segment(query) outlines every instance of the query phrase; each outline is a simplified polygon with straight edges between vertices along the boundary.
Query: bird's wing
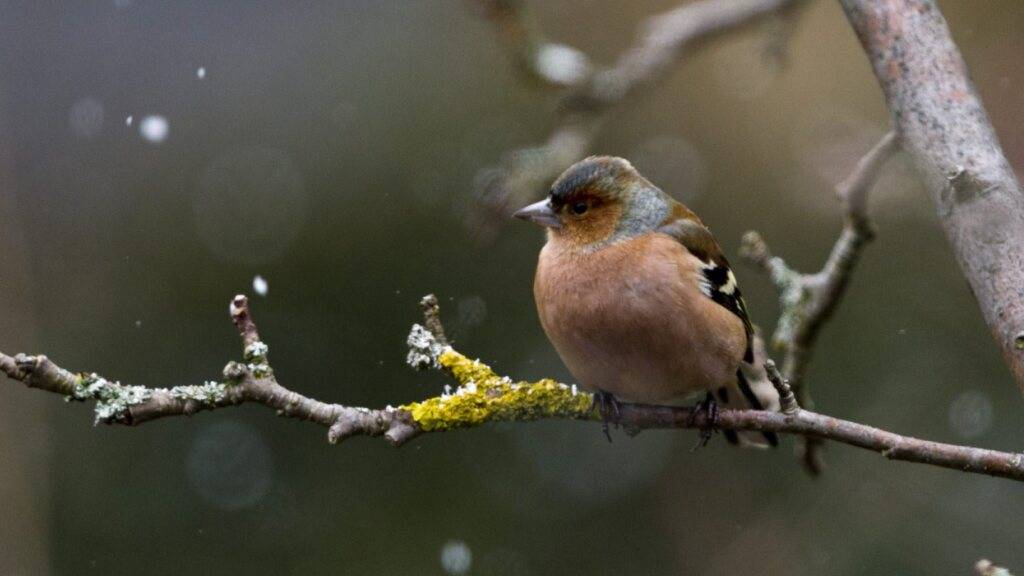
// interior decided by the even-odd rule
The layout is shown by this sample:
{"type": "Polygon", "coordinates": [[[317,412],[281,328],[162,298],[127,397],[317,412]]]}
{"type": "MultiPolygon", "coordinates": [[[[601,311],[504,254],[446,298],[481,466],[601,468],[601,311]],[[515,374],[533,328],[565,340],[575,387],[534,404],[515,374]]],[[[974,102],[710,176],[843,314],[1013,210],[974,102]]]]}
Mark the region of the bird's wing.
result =
{"type": "Polygon", "coordinates": [[[703,263],[700,289],[702,293],[740,318],[743,322],[747,338],[747,345],[743,360],[748,363],[753,363],[753,329],[741,291],[728,262],[710,231],[693,213],[680,204],[676,204],[671,214],[657,230],[674,238],[703,263]]]}
{"type": "MultiPolygon", "coordinates": [[[[710,231],[691,211],[677,203],[669,217],[657,230],[670,236],[682,244],[686,249],[703,263],[700,289],[702,293],[740,318],[744,326],[747,341],[746,350],[743,359],[746,364],[752,366],[754,361],[754,331],[740,289],[728,262],[710,231]]],[[[768,406],[756,394],[742,366],[737,372],[734,384],[739,393],[730,395],[726,387],[718,389],[718,398],[724,405],[762,410],[768,406]]],[[[757,446],[777,446],[778,439],[774,432],[751,432],[740,431],[725,434],[731,443],[744,443],[757,446]]]]}

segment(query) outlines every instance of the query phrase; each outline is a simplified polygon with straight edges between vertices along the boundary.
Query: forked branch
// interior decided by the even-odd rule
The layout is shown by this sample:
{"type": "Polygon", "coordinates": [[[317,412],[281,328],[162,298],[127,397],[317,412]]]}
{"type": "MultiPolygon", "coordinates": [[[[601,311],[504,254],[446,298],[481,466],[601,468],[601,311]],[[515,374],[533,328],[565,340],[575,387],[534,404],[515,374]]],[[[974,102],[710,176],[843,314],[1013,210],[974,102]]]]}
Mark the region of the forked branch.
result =
{"type": "MultiPolygon", "coordinates": [[[[827,260],[820,271],[804,274],[791,269],[781,257],[773,256],[766,242],[756,231],[744,234],[741,255],[764,271],[769,276],[780,295],[781,312],[772,341],[773,346],[784,354],[782,376],[792,384],[799,403],[809,408],[813,406],[806,374],[812,351],[822,326],[829,319],[845,293],[854,267],[865,245],[874,237],[867,214],[867,196],[886,162],[900,148],[896,132],[888,132],[857,164],[853,172],[836,187],[836,194],[844,210],[844,226],[827,260]]],[[[812,475],[820,474],[823,468],[820,452],[821,442],[813,437],[806,437],[799,443],[801,460],[812,475]]]]}
{"type": "MultiPolygon", "coordinates": [[[[243,362],[228,362],[222,380],[165,389],[126,385],[92,374],[73,373],[56,365],[45,356],[7,355],[0,353],[0,369],[12,380],[74,400],[95,400],[96,423],[137,425],[162,417],[186,415],[248,403],[258,404],[274,409],[279,416],[309,421],[328,428],[328,440],[333,443],[354,436],[382,436],[396,447],[424,433],[470,428],[496,421],[525,421],[543,419],[598,420],[591,394],[549,379],[532,382],[516,382],[496,374],[489,366],[460,354],[422,325],[415,325],[410,333],[408,362],[414,367],[440,369],[456,380],[457,387],[438,396],[401,406],[372,409],[325,403],[302,395],[280,385],[268,359],[268,348],[261,339],[244,295],[233,299],[230,312],[243,342],[243,362]]],[[[767,431],[835,441],[879,452],[889,459],[923,463],[964,471],[1024,481],[1024,455],[921,440],[802,409],[773,363],[767,362],[767,373],[782,398],[782,411],[722,410],[713,424],[704,412],[685,408],[623,403],[616,423],[633,430],[660,428],[709,428],[767,431]]],[[[441,327],[436,300],[428,296],[423,303],[426,324],[441,327]]]]}

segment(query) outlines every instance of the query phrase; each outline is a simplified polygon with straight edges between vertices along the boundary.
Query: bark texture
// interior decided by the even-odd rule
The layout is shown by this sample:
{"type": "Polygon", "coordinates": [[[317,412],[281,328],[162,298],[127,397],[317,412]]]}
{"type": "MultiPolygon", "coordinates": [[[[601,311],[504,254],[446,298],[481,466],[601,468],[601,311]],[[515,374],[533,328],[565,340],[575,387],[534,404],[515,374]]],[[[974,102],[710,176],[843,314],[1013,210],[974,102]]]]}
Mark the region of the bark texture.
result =
{"type": "Polygon", "coordinates": [[[1024,392],[1024,196],[1018,181],[1003,152],[958,49],[934,0],[841,0],[842,5],[867,54],[881,86],[904,150],[909,154],[935,204],[943,227],[989,328],[1019,386],[1024,392]]]}

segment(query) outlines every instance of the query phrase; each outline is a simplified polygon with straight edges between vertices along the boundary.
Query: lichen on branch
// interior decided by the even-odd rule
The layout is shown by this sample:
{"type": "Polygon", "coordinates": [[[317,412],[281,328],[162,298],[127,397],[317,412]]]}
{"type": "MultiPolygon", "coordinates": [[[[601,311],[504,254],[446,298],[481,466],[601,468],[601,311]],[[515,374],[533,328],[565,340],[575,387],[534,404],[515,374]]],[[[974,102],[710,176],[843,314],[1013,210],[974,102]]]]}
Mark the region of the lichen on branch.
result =
{"type": "Polygon", "coordinates": [[[110,381],[95,373],[85,375],[78,375],[78,381],[65,397],[67,401],[75,400],[80,401],[95,400],[94,410],[95,414],[94,424],[130,421],[130,409],[151,400],[155,394],[168,395],[176,400],[187,401],[192,400],[209,407],[213,407],[227,398],[227,384],[211,381],[207,381],[200,385],[180,385],[169,389],[163,388],[153,389],[137,385],[128,385],[110,381]]]}
{"type": "MultiPolygon", "coordinates": [[[[542,419],[600,420],[591,394],[547,378],[534,382],[517,382],[499,375],[484,363],[464,356],[426,327],[415,324],[410,334],[410,365],[441,370],[453,377],[458,387],[435,397],[394,408],[374,409],[321,402],[281,386],[267,359],[268,348],[260,338],[245,296],[236,296],[231,305],[232,317],[243,343],[243,362],[230,361],[223,370],[224,383],[214,382],[170,388],[149,388],[120,384],[92,374],[86,376],[63,369],[44,356],[0,355],[0,370],[11,379],[31,387],[77,399],[97,401],[97,421],[112,424],[137,425],[163,417],[187,415],[247,403],[263,405],[274,410],[279,416],[312,422],[328,428],[328,439],[332,444],[354,436],[382,437],[396,447],[424,433],[471,428],[495,421],[524,421],[542,419]]],[[[722,410],[712,419],[706,411],[691,408],[618,403],[613,421],[631,431],[658,428],[705,430],[711,428],[789,433],[816,440],[828,439],[880,453],[889,459],[929,464],[957,470],[1024,481],[1024,455],[926,441],[819,414],[802,408],[782,375],[769,360],[765,366],[769,379],[782,398],[782,411],[748,410],[722,410]]],[[[426,325],[440,328],[439,311],[433,296],[422,301],[426,325]]]]}
{"type": "MultiPolygon", "coordinates": [[[[401,406],[424,431],[437,431],[473,427],[495,421],[520,421],[559,418],[588,419],[593,412],[593,398],[591,394],[578,391],[576,385],[568,386],[547,378],[534,382],[514,382],[507,377],[499,376],[487,365],[477,360],[471,360],[448,346],[436,358],[436,365],[451,375],[458,383],[458,388],[439,396],[401,406]]],[[[412,331],[425,330],[417,324],[412,331]]]]}
{"type": "MultiPolygon", "coordinates": [[[[861,158],[849,176],[836,186],[836,195],[844,210],[844,226],[821,270],[813,273],[802,273],[789,267],[783,258],[772,254],[765,240],[754,230],[744,234],[740,251],[741,256],[767,274],[779,295],[780,313],[772,339],[773,347],[783,354],[782,376],[790,383],[800,404],[807,408],[813,408],[809,385],[805,377],[810,358],[821,328],[831,315],[844,295],[854,267],[867,243],[874,237],[867,214],[867,197],[885,164],[899,149],[899,137],[895,131],[890,131],[869,151],[861,158]]],[[[798,444],[798,454],[806,469],[812,475],[820,475],[824,465],[820,452],[823,443],[816,437],[803,437],[798,444]]]]}

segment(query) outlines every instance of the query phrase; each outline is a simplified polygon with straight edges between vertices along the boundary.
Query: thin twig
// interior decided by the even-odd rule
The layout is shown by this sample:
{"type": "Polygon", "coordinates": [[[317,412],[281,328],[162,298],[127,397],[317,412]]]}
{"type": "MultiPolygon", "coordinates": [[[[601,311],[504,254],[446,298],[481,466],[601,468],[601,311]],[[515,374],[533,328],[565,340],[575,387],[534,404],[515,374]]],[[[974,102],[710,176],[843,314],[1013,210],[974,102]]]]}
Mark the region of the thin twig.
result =
{"type": "Polygon", "coordinates": [[[801,409],[789,383],[780,373],[773,360],[766,361],[764,366],[769,380],[773,385],[779,395],[780,403],[780,412],[787,415],[794,415],[801,409]]]}
{"type": "MultiPolygon", "coordinates": [[[[232,316],[243,338],[256,337],[244,348],[245,363],[229,362],[224,371],[224,381],[162,389],[125,385],[94,375],[75,374],[58,366],[44,356],[0,355],[0,368],[10,379],[75,400],[95,400],[97,422],[135,426],[161,417],[187,415],[251,402],[273,408],[281,416],[313,422],[329,428],[328,438],[332,443],[354,436],[382,436],[396,447],[424,433],[475,427],[489,422],[547,419],[597,420],[592,395],[548,379],[532,382],[514,382],[498,375],[481,362],[470,359],[438,341],[434,334],[417,324],[409,336],[410,361],[420,367],[432,367],[446,372],[460,385],[454,392],[399,407],[379,410],[324,403],[301,395],[280,385],[266,361],[267,347],[259,338],[246,297],[239,296],[232,300],[232,316]]],[[[765,366],[783,401],[783,411],[720,410],[714,425],[722,429],[770,431],[839,442],[878,452],[890,459],[934,465],[964,471],[1024,481],[1024,455],[926,441],[800,409],[772,363],[765,366]]],[[[710,425],[706,412],[685,408],[622,403],[618,421],[629,430],[658,428],[703,429],[710,425]]],[[[425,319],[437,318],[437,307],[427,306],[425,319]]]]}
{"type": "Polygon", "coordinates": [[[43,355],[32,356],[21,354],[12,357],[0,353],[0,368],[9,378],[23,382],[28,386],[59,394],[70,400],[95,400],[96,423],[135,425],[170,416],[190,415],[200,412],[248,403],[258,403],[273,409],[281,416],[310,421],[330,428],[329,438],[332,442],[351,434],[350,428],[357,427],[361,434],[384,435],[393,443],[400,444],[416,429],[405,420],[405,414],[395,410],[370,410],[320,402],[287,389],[279,384],[267,360],[268,347],[261,341],[246,296],[240,295],[231,300],[230,313],[243,343],[244,362],[229,362],[224,368],[221,381],[210,381],[200,384],[176,386],[172,388],[149,388],[112,382],[96,374],[77,374],[61,368],[43,355]]]}
{"type": "MultiPolygon", "coordinates": [[[[809,409],[814,407],[809,386],[805,378],[812,351],[822,326],[831,316],[846,290],[854,267],[864,246],[874,237],[867,214],[867,194],[877,180],[883,166],[899,148],[899,140],[895,132],[889,132],[859,161],[851,174],[836,187],[836,194],[845,212],[845,224],[827,260],[819,272],[808,274],[800,273],[788,267],[783,259],[772,255],[767,243],[754,231],[744,234],[741,255],[764,271],[772,280],[780,295],[781,312],[777,327],[772,339],[773,345],[784,353],[782,376],[792,386],[799,404],[809,409]]],[[[824,469],[820,453],[821,442],[813,437],[807,437],[798,444],[799,455],[809,473],[817,476],[824,469]]]]}
{"type": "Polygon", "coordinates": [[[434,294],[428,294],[421,299],[420,305],[424,318],[424,326],[434,337],[439,344],[443,346],[449,346],[449,341],[446,336],[443,325],[440,319],[440,308],[438,300],[434,294]]]}

